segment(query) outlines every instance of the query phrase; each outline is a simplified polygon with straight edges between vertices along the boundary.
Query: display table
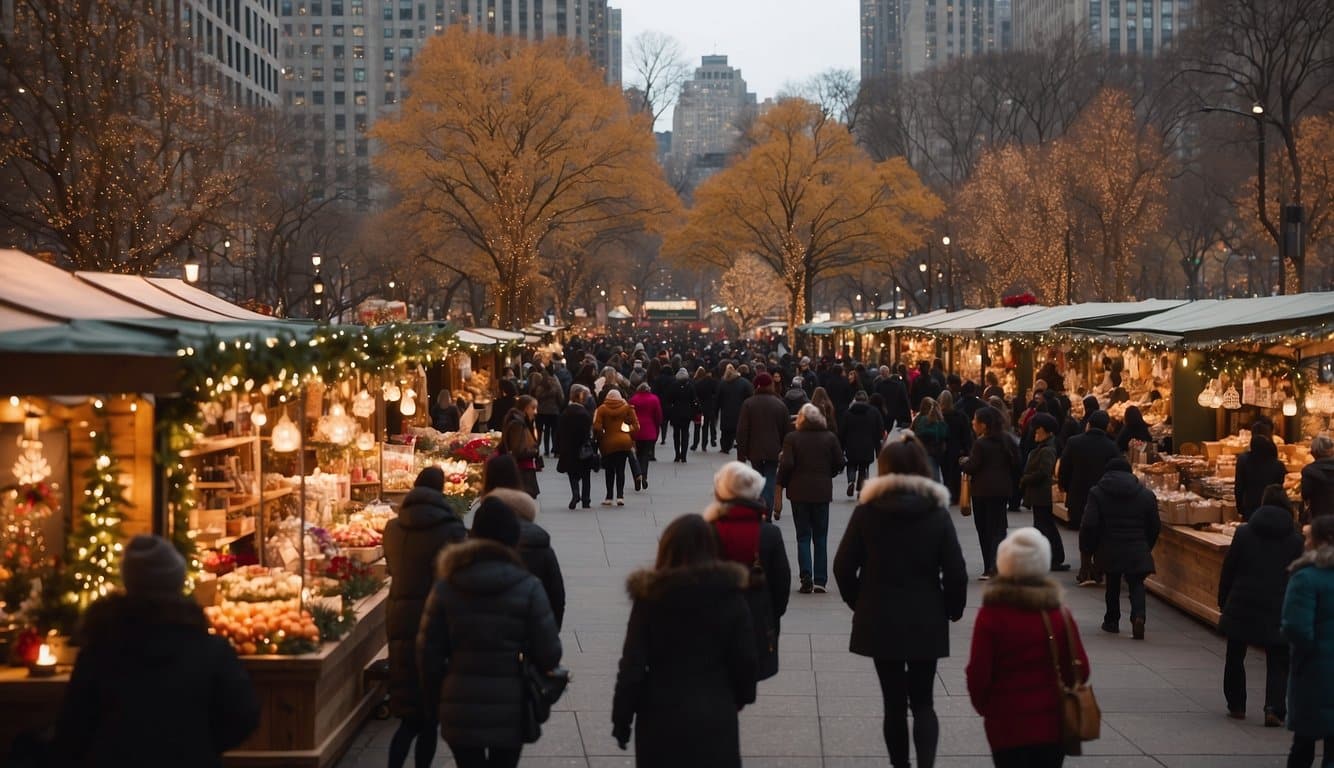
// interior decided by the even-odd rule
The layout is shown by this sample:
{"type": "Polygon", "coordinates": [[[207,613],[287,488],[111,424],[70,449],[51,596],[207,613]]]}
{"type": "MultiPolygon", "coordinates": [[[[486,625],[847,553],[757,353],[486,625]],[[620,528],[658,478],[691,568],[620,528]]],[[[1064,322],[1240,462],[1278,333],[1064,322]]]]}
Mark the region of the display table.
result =
{"type": "Polygon", "coordinates": [[[1224,559],[1232,543],[1232,538],[1223,534],[1196,530],[1190,527],[1163,525],[1153,555],[1156,571],[1146,579],[1147,590],[1174,606],[1216,627],[1221,619],[1217,604],[1218,585],[1224,559]]]}
{"type": "Polygon", "coordinates": [[[295,768],[323,768],[334,763],[345,752],[350,741],[385,693],[383,683],[366,687],[363,672],[385,647],[386,588],[364,600],[358,608],[358,621],[349,634],[336,644],[325,644],[319,652],[292,656],[245,656],[242,661],[251,676],[261,705],[260,727],[238,749],[225,754],[224,764],[231,767],[281,766],[295,768]]]}
{"type": "Polygon", "coordinates": [[[48,678],[30,678],[26,668],[16,667],[0,667],[0,762],[8,757],[15,737],[26,731],[47,727],[55,723],[69,678],[67,673],[48,678]]]}

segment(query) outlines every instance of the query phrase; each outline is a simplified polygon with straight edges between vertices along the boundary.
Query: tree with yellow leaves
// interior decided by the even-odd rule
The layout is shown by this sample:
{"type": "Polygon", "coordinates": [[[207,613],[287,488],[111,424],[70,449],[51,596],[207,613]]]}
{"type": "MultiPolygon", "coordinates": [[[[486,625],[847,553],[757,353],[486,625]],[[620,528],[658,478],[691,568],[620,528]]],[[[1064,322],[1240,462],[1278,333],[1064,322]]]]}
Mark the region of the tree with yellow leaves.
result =
{"type": "Polygon", "coordinates": [[[408,215],[424,218],[423,236],[454,244],[449,261],[471,261],[466,270],[491,282],[500,324],[513,328],[525,322],[547,241],[563,237],[562,248],[575,233],[653,226],[680,205],[655,162],[655,142],[643,116],[632,116],[625,100],[577,47],[559,38],[535,44],[514,38],[472,33],[454,26],[445,35],[432,39],[415,62],[401,116],[378,124],[373,134],[384,146],[379,159],[408,215]]]}
{"type": "Polygon", "coordinates": [[[718,289],[717,300],[725,309],[728,316],[736,322],[740,331],[745,332],[754,328],[765,318],[782,307],[785,301],[786,293],[775,272],[768,263],[753,254],[745,253],[738,257],[731,267],[722,274],[718,289]]]}
{"type": "Polygon", "coordinates": [[[941,201],[926,189],[902,157],[875,164],[855,143],[846,126],[824,113],[818,106],[799,98],[781,101],[752,124],[747,137],[748,151],[733,164],[703,183],[695,192],[695,204],[683,229],[669,235],[663,247],[668,256],[684,264],[730,269],[743,253],[753,254],[768,265],[787,293],[788,339],[794,343],[795,326],[811,318],[810,298],[815,281],[854,268],[872,259],[887,259],[924,242],[926,223],[942,211],[941,201]]]}

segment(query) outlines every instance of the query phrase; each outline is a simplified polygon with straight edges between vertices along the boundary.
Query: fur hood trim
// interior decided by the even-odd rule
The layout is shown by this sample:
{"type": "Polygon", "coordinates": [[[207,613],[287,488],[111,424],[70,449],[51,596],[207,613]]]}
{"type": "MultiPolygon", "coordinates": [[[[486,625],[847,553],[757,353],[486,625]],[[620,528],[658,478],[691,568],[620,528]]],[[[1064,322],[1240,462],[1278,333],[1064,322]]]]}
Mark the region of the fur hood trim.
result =
{"type": "Polygon", "coordinates": [[[1313,567],[1325,569],[1334,569],[1334,545],[1325,545],[1305,552],[1289,566],[1289,570],[1294,572],[1306,567],[1313,567]]]}
{"type": "Polygon", "coordinates": [[[627,580],[627,591],[633,600],[658,600],[677,589],[693,587],[712,587],[720,590],[743,589],[748,582],[748,574],[745,568],[732,562],[717,561],[688,567],[658,570],[644,569],[632,573],[627,580]]]}
{"type": "Polygon", "coordinates": [[[1057,581],[1045,577],[1016,579],[999,576],[990,583],[983,594],[983,604],[990,606],[1002,606],[1034,611],[1058,609],[1061,605],[1063,592],[1057,581]]]}
{"type": "Polygon", "coordinates": [[[497,542],[486,539],[470,539],[463,542],[447,546],[441,551],[436,560],[436,574],[439,579],[450,580],[453,575],[479,562],[507,562],[523,568],[523,563],[516,551],[497,542]]]}
{"type": "Polygon", "coordinates": [[[714,501],[703,511],[702,515],[706,521],[713,523],[727,516],[730,509],[734,507],[740,507],[755,510],[759,513],[760,522],[764,522],[765,515],[768,510],[762,500],[734,499],[725,501],[714,501]]]}
{"type": "Polygon", "coordinates": [[[534,522],[538,513],[538,506],[536,500],[525,491],[511,488],[496,488],[485,494],[502,502],[514,512],[516,516],[529,522],[534,522]]]}
{"type": "Polygon", "coordinates": [[[900,474],[888,474],[867,480],[862,489],[859,499],[862,504],[868,504],[880,497],[894,493],[917,495],[935,502],[940,508],[949,509],[950,493],[947,487],[933,480],[916,475],[900,474]]]}

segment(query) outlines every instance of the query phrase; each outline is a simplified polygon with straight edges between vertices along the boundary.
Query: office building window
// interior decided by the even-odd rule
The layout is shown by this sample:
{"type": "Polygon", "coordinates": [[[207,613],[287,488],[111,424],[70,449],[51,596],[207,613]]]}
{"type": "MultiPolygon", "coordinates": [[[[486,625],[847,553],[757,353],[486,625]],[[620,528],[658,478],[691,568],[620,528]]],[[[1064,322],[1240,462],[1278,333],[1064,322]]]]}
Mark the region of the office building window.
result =
{"type": "Polygon", "coordinates": [[[313,24],[310,28],[312,36],[319,37],[323,35],[323,24],[313,24]]]}
{"type": "Polygon", "coordinates": [[[365,29],[364,25],[352,25],[352,37],[365,37],[365,29]]]}
{"type": "Polygon", "coordinates": [[[334,126],[335,130],[346,130],[346,115],[342,113],[334,115],[334,126]]]}
{"type": "Polygon", "coordinates": [[[339,90],[334,92],[334,104],[340,106],[346,104],[346,94],[343,90],[339,90]]]}
{"type": "Polygon", "coordinates": [[[354,95],[354,104],[358,106],[366,106],[368,103],[367,93],[363,91],[357,91],[354,95]]]}
{"type": "Polygon", "coordinates": [[[332,36],[336,38],[341,38],[345,36],[345,25],[338,24],[332,26],[332,36]]]}
{"type": "Polygon", "coordinates": [[[316,90],[312,92],[312,102],[314,105],[321,106],[325,104],[325,92],[322,90],[316,90]]]}
{"type": "Polygon", "coordinates": [[[344,82],[346,78],[346,73],[344,68],[340,66],[336,66],[333,70],[333,78],[334,82],[344,82]]]}
{"type": "Polygon", "coordinates": [[[365,45],[353,45],[352,48],[353,60],[363,60],[365,57],[365,45]]]}
{"type": "Polygon", "coordinates": [[[354,69],[354,76],[353,78],[354,82],[366,82],[366,72],[365,68],[358,67],[354,69]]]}

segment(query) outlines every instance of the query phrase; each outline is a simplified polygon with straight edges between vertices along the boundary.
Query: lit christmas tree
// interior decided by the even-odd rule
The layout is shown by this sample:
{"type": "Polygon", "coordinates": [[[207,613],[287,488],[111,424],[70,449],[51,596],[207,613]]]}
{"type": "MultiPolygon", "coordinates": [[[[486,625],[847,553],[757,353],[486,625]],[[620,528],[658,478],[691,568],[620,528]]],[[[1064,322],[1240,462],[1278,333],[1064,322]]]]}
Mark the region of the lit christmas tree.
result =
{"type": "Polygon", "coordinates": [[[78,520],[70,540],[70,553],[69,571],[71,592],[67,600],[78,605],[81,613],[93,602],[111,592],[120,581],[119,562],[122,549],[122,511],[126,502],[118,463],[111,454],[109,435],[104,432],[93,432],[94,462],[84,475],[86,482],[83,500],[78,509],[78,520]]]}

